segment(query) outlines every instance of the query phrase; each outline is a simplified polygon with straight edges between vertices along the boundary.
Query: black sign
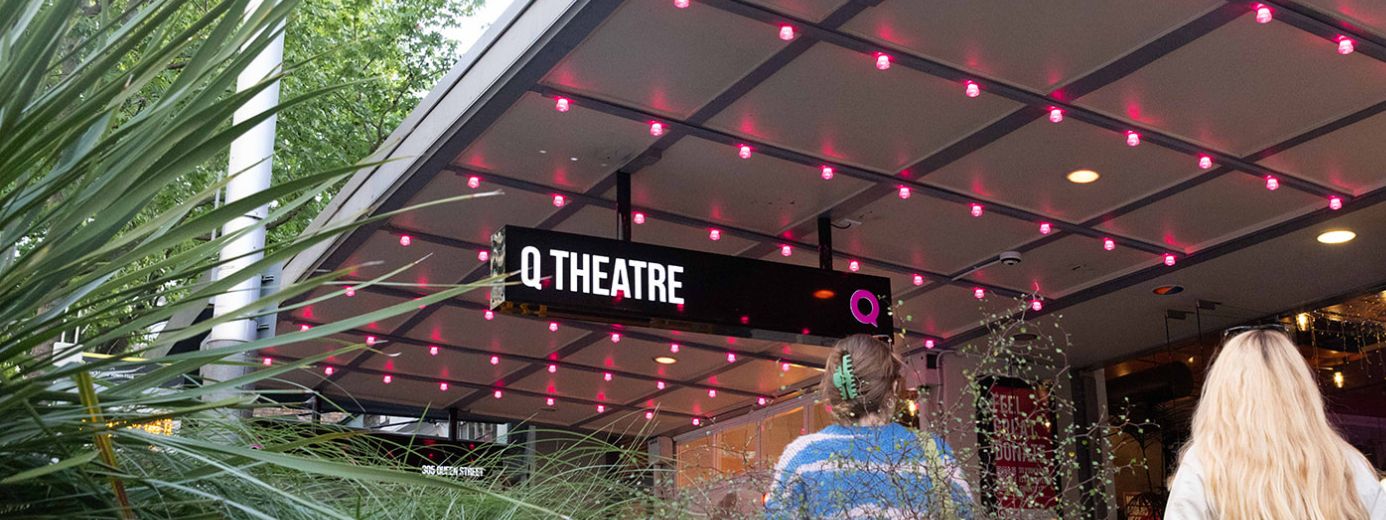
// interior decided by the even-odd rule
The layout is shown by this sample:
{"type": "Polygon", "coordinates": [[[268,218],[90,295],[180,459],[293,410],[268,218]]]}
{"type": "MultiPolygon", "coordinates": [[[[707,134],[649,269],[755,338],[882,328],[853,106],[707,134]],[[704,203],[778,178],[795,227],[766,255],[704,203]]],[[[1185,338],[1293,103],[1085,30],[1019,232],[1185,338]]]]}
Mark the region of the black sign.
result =
{"type": "Polygon", "coordinates": [[[889,335],[893,329],[889,279],[645,244],[509,226],[492,235],[492,274],[508,274],[507,284],[492,288],[491,308],[507,313],[565,318],[806,343],[826,344],[851,334],[889,335]]]}

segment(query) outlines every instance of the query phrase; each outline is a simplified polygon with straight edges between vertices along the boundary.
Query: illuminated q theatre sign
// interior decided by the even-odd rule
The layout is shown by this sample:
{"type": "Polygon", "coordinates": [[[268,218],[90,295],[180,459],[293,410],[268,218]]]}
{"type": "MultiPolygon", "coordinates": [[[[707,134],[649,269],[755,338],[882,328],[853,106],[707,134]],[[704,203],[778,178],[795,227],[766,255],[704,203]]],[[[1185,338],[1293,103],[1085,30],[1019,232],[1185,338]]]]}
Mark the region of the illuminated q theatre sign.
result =
{"type": "Polygon", "coordinates": [[[885,278],[615,240],[511,226],[507,226],[492,236],[491,274],[507,276],[505,284],[491,288],[491,308],[513,314],[572,319],[797,342],[825,344],[854,333],[890,334],[893,327],[889,281],[885,278]]]}

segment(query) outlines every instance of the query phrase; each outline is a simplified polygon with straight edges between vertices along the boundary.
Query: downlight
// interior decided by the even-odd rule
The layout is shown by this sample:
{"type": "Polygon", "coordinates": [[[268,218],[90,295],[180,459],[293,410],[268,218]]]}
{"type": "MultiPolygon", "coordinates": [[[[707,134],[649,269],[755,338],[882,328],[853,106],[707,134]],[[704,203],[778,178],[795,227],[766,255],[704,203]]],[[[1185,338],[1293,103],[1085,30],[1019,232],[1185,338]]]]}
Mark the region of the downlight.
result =
{"type": "Polygon", "coordinates": [[[1341,244],[1353,240],[1356,236],[1355,232],[1349,230],[1341,229],[1339,230],[1332,230],[1321,233],[1317,238],[1318,242],[1325,244],[1341,244]]]}
{"type": "Polygon", "coordinates": [[[1184,291],[1184,287],[1176,284],[1171,284],[1157,287],[1152,290],[1153,294],[1163,296],[1178,294],[1184,291]]]}

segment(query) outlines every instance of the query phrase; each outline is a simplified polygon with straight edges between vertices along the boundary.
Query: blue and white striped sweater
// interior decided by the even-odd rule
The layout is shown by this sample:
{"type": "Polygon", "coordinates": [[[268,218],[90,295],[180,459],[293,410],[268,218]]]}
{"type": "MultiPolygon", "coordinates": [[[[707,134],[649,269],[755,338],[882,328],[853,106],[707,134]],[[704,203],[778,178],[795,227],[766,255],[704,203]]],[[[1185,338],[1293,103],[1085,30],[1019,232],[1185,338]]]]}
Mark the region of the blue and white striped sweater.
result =
{"type": "Polygon", "coordinates": [[[801,436],[786,448],[775,468],[774,479],[766,504],[767,519],[806,518],[972,519],[971,499],[967,484],[945,441],[936,436],[920,434],[894,423],[883,426],[829,426],[817,433],[801,436]],[[946,481],[947,489],[935,489],[935,481],[946,481]]]}

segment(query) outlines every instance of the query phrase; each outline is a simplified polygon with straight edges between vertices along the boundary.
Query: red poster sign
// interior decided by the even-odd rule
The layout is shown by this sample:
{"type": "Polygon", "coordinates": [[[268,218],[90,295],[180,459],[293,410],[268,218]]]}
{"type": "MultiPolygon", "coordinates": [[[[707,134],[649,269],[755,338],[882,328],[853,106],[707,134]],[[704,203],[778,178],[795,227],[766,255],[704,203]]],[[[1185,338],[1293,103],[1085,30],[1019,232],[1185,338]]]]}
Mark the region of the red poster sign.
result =
{"type": "Polygon", "coordinates": [[[996,383],[990,386],[988,403],[991,409],[990,433],[984,444],[989,455],[990,485],[986,487],[992,492],[995,506],[1000,509],[1023,510],[1049,509],[1055,506],[1057,493],[1052,475],[1053,436],[1051,415],[1037,391],[1027,386],[996,383]]]}

